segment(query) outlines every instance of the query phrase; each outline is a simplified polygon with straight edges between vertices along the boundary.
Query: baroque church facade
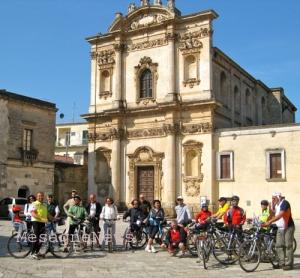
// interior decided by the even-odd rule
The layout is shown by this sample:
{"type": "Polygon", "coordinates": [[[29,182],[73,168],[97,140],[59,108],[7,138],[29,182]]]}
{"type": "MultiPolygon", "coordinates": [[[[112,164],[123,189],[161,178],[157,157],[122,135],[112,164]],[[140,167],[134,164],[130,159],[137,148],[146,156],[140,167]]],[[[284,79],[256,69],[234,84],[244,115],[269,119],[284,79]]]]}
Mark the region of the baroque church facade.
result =
{"type": "Polygon", "coordinates": [[[287,141],[293,138],[292,133],[300,132],[300,128],[295,122],[295,108],[285,95],[283,88],[269,88],[262,82],[254,78],[219,49],[213,46],[213,22],[218,16],[215,11],[210,10],[184,15],[176,8],[174,0],[168,0],[165,5],[159,0],[143,0],[138,8],[133,4],[128,5],[128,15],[116,13],[116,18],[109,27],[107,34],[98,34],[85,40],[91,44],[91,88],[89,112],[81,116],[88,121],[88,193],[96,193],[99,200],[103,202],[107,196],[113,197],[120,210],[130,206],[131,201],[142,193],[150,200],[160,199],[167,214],[173,215],[177,196],[182,195],[194,213],[198,211],[201,202],[207,202],[212,210],[217,210],[219,196],[231,197],[238,194],[246,205],[252,210],[274,190],[284,190],[281,186],[287,182],[284,169],[287,165],[287,147],[292,146],[287,141]],[[254,164],[261,163],[261,170],[254,174],[253,169],[243,172],[247,161],[254,164]],[[260,193],[257,197],[254,191],[249,195],[248,183],[254,180],[260,193]],[[285,146],[277,146],[279,134],[284,136],[285,146]],[[252,144],[256,139],[258,148],[253,148],[252,144]],[[273,140],[271,146],[268,145],[269,140],[273,140]],[[263,185],[266,191],[260,191],[263,185]]]}

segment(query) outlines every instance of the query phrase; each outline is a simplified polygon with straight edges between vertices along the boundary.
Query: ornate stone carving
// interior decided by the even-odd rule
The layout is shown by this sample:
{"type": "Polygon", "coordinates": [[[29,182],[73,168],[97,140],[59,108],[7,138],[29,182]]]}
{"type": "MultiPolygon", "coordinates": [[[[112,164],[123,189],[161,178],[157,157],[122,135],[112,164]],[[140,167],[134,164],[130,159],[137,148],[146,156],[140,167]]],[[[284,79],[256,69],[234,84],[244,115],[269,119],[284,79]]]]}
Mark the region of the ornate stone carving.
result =
{"type": "Polygon", "coordinates": [[[194,86],[194,85],[198,85],[200,84],[200,80],[198,79],[197,81],[196,78],[191,78],[185,81],[182,81],[182,82],[185,88],[187,85],[191,88],[195,87],[194,86]]]}
{"type": "Polygon", "coordinates": [[[162,1],[160,0],[154,0],[154,5],[162,5],[162,1]]]}
{"type": "Polygon", "coordinates": [[[115,54],[115,50],[103,50],[105,51],[101,51],[97,54],[98,60],[98,65],[100,66],[109,64],[111,65],[115,63],[115,61],[113,57],[115,54]]]}
{"type": "Polygon", "coordinates": [[[96,59],[98,55],[97,52],[93,51],[94,52],[90,52],[90,55],[92,59],[96,59]]]}
{"type": "Polygon", "coordinates": [[[192,39],[190,38],[185,41],[179,43],[179,48],[180,50],[184,50],[194,48],[200,48],[202,47],[202,43],[198,40],[196,39],[192,39]]]}
{"type": "Polygon", "coordinates": [[[127,47],[128,52],[129,51],[133,51],[145,49],[167,45],[168,42],[167,41],[164,37],[163,39],[159,39],[148,41],[141,42],[136,44],[133,44],[127,47]]]}
{"type": "Polygon", "coordinates": [[[153,137],[160,136],[158,137],[165,136],[165,132],[163,128],[154,128],[152,129],[137,130],[127,131],[127,137],[130,138],[150,137],[153,137]]]}
{"type": "Polygon", "coordinates": [[[160,24],[162,21],[167,19],[168,17],[165,16],[160,14],[144,14],[144,15],[132,22],[130,26],[130,29],[134,30],[139,28],[148,27],[153,25],[160,24]]]}
{"type": "Polygon", "coordinates": [[[97,192],[98,196],[103,197],[107,197],[109,194],[109,186],[108,184],[104,184],[106,185],[98,186],[97,192]]]}
{"type": "Polygon", "coordinates": [[[212,132],[214,131],[214,127],[213,123],[212,123],[206,122],[208,123],[204,123],[189,125],[183,125],[181,128],[181,132],[185,134],[201,133],[205,133],[212,132]]]}
{"type": "Polygon", "coordinates": [[[172,32],[173,33],[167,33],[165,34],[165,38],[167,41],[172,40],[178,39],[176,38],[178,37],[176,33],[172,32]]]}
{"type": "Polygon", "coordinates": [[[129,13],[135,10],[136,9],[135,4],[136,3],[131,3],[130,5],[129,3],[128,9],[128,13],[129,13]]]}
{"type": "Polygon", "coordinates": [[[141,6],[145,6],[150,5],[150,4],[149,0],[141,0],[141,6]]]}
{"type": "Polygon", "coordinates": [[[127,48],[128,47],[124,44],[114,44],[114,47],[115,51],[121,52],[127,48]]]}
{"type": "Polygon", "coordinates": [[[120,128],[116,128],[112,127],[109,129],[109,133],[112,139],[119,139],[123,137],[124,135],[124,130],[120,128]]]}
{"type": "Polygon", "coordinates": [[[199,196],[200,192],[200,182],[204,181],[203,180],[203,174],[200,174],[200,176],[195,178],[185,178],[183,179],[185,183],[185,189],[186,195],[190,197],[194,197],[199,196]]]}
{"type": "MultiPolygon", "coordinates": [[[[197,40],[203,37],[212,36],[213,32],[213,30],[208,28],[202,28],[198,31],[181,34],[178,35],[178,38],[180,42],[184,42],[189,41],[187,42],[191,43],[191,40],[197,40]]],[[[200,45],[197,46],[200,47],[200,45]]],[[[197,45],[197,42],[196,43],[197,45]]]]}
{"type": "Polygon", "coordinates": [[[100,99],[103,97],[106,101],[107,98],[112,96],[112,92],[108,91],[103,91],[105,92],[100,92],[99,95],[100,99]]]}
{"type": "Polygon", "coordinates": [[[154,75],[155,80],[158,80],[158,75],[157,71],[158,63],[153,63],[151,58],[149,57],[144,56],[144,57],[140,59],[138,66],[135,66],[135,80],[136,82],[138,77],[139,72],[140,72],[147,68],[151,70],[151,71],[154,75]]]}
{"type": "MultiPolygon", "coordinates": [[[[187,196],[194,197],[200,195],[200,184],[203,180],[203,173],[201,173],[201,165],[202,167],[201,158],[203,144],[199,142],[193,140],[189,140],[183,144],[183,170],[182,179],[185,184],[185,188],[187,196]],[[193,165],[188,165],[192,162],[187,158],[194,155],[193,161],[193,165]],[[195,169],[196,167],[196,172],[191,172],[191,169],[195,169]]],[[[197,130],[197,126],[190,126],[193,131],[197,130]]]]}
{"type": "Polygon", "coordinates": [[[166,134],[169,135],[175,134],[179,131],[179,127],[178,124],[174,123],[176,124],[163,124],[163,128],[166,134]]]}
{"type": "MultiPolygon", "coordinates": [[[[101,147],[96,150],[96,154],[102,153],[106,159],[107,160],[107,164],[109,168],[110,169],[111,169],[110,165],[111,161],[111,150],[104,147],[101,147]]],[[[96,175],[95,177],[95,181],[97,184],[96,180],[96,175]]],[[[98,179],[97,177],[97,180],[101,180],[102,179],[98,179]]]]}
{"type": "Polygon", "coordinates": [[[172,10],[173,9],[175,8],[175,0],[168,0],[168,8],[172,10]]]}

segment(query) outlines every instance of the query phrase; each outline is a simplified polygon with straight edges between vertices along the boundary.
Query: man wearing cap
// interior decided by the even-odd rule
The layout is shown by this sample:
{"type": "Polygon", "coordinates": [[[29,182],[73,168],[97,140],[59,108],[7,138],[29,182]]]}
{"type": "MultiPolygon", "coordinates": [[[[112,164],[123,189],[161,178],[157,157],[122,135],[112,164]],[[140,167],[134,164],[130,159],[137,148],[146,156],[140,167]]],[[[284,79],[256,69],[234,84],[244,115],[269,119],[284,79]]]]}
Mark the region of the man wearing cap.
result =
{"type": "MultiPolygon", "coordinates": [[[[276,190],[272,195],[272,201],[275,205],[275,217],[271,219],[261,226],[268,226],[275,221],[278,228],[276,236],[276,249],[279,259],[279,264],[272,267],[276,269],[282,268],[284,270],[292,270],[294,265],[294,261],[293,244],[295,227],[291,212],[291,207],[288,201],[282,198],[281,193],[276,190]],[[284,260],[286,256],[286,261],[284,260]]],[[[274,214],[273,210],[270,210],[271,215],[274,214]]]]}
{"type": "Polygon", "coordinates": [[[223,222],[224,220],[224,215],[225,213],[229,208],[230,207],[228,203],[227,204],[227,199],[224,197],[220,197],[218,201],[219,201],[220,208],[219,209],[216,214],[215,214],[210,217],[218,219],[222,218],[223,222]]]}
{"type": "Polygon", "coordinates": [[[178,196],[177,198],[177,202],[178,204],[175,208],[176,214],[177,216],[178,226],[183,227],[187,226],[191,220],[192,219],[191,214],[189,207],[185,204],[182,202],[184,201],[182,196],[178,196]]]}
{"type": "MultiPolygon", "coordinates": [[[[183,203],[183,201],[184,201],[182,196],[178,196],[177,198],[177,202],[178,204],[175,208],[176,213],[177,217],[178,226],[180,227],[180,234],[183,236],[181,237],[186,237],[187,235],[187,228],[185,228],[192,220],[191,213],[189,208],[190,207],[183,203]]],[[[180,251],[179,257],[181,258],[185,256],[185,251],[183,250],[180,251]]]]}
{"type": "Polygon", "coordinates": [[[83,206],[80,205],[81,201],[81,197],[79,195],[75,195],[74,197],[74,201],[75,205],[70,208],[69,209],[67,214],[70,219],[70,223],[68,235],[73,235],[75,230],[78,225],[78,220],[88,220],[89,218],[89,216],[86,210],[83,206]]]}
{"type": "MultiPolygon", "coordinates": [[[[70,199],[64,204],[63,208],[65,212],[66,215],[68,215],[68,209],[69,209],[73,206],[75,205],[74,197],[77,195],[77,191],[76,190],[72,190],[71,195],[71,199],[70,199]]],[[[70,219],[71,218],[67,217],[66,226],[66,233],[68,233],[68,231],[70,223],[70,219]]]]}
{"type": "Polygon", "coordinates": [[[55,218],[59,217],[60,214],[60,210],[58,204],[54,201],[54,197],[53,193],[49,193],[47,196],[47,204],[46,202],[47,209],[50,214],[51,215],[55,218]]]}

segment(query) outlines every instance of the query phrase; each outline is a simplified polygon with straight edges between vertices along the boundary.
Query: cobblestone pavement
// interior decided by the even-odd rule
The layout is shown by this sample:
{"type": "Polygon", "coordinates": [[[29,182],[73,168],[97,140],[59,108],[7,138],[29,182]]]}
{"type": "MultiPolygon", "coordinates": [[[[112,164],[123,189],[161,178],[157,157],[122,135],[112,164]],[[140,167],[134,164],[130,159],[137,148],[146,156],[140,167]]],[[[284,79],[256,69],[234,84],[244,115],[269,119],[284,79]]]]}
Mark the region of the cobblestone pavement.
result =
{"type": "MultiPolygon", "coordinates": [[[[274,270],[270,263],[261,263],[256,271],[251,273],[246,273],[236,264],[228,266],[219,265],[212,255],[208,263],[208,269],[204,270],[202,265],[197,264],[195,257],[188,255],[184,258],[172,257],[165,251],[163,251],[157,246],[157,253],[149,253],[142,250],[124,250],[121,236],[127,224],[120,221],[117,224],[117,240],[118,250],[111,253],[104,251],[97,250],[88,252],[65,259],[60,259],[54,258],[51,254],[47,254],[45,259],[37,261],[29,260],[28,258],[20,259],[16,259],[11,257],[6,250],[6,243],[11,233],[11,221],[0,220],[0,278],[5,277],[49,277],[53,278],[64,277],[128,277],[129,275],[133,277],[169,277],[173,276],[192,277],[225,277],[229,276],[236,277],[299,277],[300,273],[300,232],[298,227],[300,226],[300,220],[296,220],[296,232],[295,236],[298,243],[298,247],[295,253],[295,266],[293,271],[274,270]]],[[[59,230],[63,229],[62,225],[59,230]]]]}

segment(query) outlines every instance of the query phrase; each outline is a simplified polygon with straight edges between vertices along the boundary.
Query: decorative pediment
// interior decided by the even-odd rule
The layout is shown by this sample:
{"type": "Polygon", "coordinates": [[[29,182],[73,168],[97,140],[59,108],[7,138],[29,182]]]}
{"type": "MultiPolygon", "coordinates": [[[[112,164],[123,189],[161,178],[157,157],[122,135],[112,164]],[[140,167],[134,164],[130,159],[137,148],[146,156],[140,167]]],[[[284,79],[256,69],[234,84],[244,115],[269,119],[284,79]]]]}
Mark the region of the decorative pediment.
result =
{"type": "Polygon", "coordinates": [[[153,5],[146,3],[137,8],[134,3],[130,4],[128,7],[128,14],[125,18],[121,13],[117,13],[114,21],[109,28],[109,33],[117,31],[123,31],[136,30],[142,28],[158,25],[162,23],[163,21],[167,20],[172,19],[181,14],[176,8],[172,7],[168,7],[161,5],[159,1],[153,5]]]}

